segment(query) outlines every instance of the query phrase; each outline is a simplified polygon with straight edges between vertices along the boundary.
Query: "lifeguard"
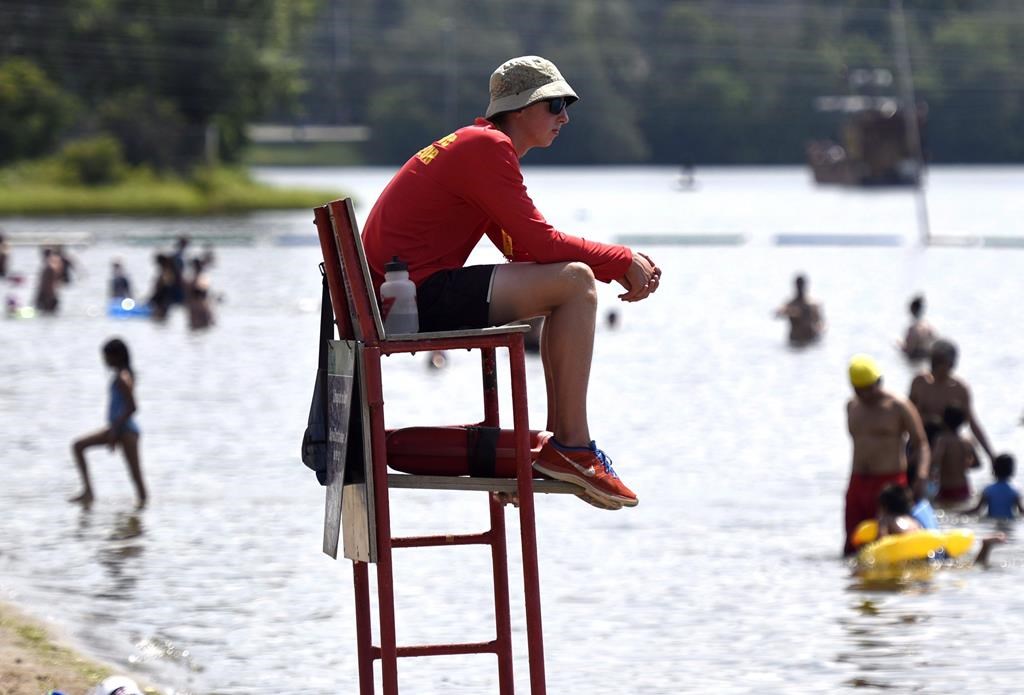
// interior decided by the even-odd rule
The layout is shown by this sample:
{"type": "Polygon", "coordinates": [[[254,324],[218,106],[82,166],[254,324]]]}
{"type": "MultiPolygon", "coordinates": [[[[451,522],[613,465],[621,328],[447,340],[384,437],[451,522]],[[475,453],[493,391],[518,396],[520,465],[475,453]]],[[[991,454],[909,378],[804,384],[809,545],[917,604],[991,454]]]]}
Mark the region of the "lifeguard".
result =
{"type": "Polygon", "coordinates": [[[387,185],[368,216],[362,238],[376,287],[383,281],[384,267],[395,256],[408,265],[410,278],[416,284],[420,331],[478,328],[545,316],[541,347],[547,387],[547,429],[555,434],[542,450],[534,468],[543,474],[580,485],[582,498],[598,507],[613,509],[637,505],[637,497],[616,475],[610,458],[596,444],[589,433],[586,401],[595,330],[597,299],[595,280],[619,282],[626,290],[618,297],[627,303],[645,299],[659,288],[661,271],[649,257],[623,246],[593,242],[567,234],[549,224],[528,196],[518,161],[533,147],[549,147],[569,121],[568,109],[579,97],[552,62],[537,56],[522,56],[503,63],[490,76],[490,100],[484,117],[439,139],[414,154],[387,185]],[[511,263],[499,265],[463,266],[473,249],[485,234],[511,263]]]}

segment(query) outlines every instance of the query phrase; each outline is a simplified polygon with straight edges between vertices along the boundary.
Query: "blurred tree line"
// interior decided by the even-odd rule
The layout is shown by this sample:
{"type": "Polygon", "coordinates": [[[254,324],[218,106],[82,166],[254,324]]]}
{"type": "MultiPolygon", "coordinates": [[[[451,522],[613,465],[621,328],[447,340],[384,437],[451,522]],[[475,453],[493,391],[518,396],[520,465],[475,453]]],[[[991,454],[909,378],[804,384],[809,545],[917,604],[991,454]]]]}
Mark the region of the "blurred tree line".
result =
{"type": "Polygon", "coordinates": [[[0,164],[51,154],[61,146],[72,161],[88,161],[83,183],[101,183],[113,174],[119,164],[144,165],[156,171],[185,171],[200,162],[236,160],[245,144],[245,124],[262,116],[276,103],[294,103],[301,90],[300,63],[292,48],[302,42],[318,7],[317,0],[0,0],[0,164]]]}
{"type": "MultiPolygon", "coordinates": [[[[72,137],[106,136],[129,162],[145,162],[158,169],[183,167],[214,154],[227,161],[237,160],[245,145],[245,124],[255,121],[369,125],[373,135],[359,147],[366,162],[392,164],[484,112],[489,74],[502,60],[525,53],[552,58],[583,99],[570,112],[572,122],[543,161],[570,163],[782,163],[802,161],[805,140],[834,134],[839,117],[814,110],[814,97],[848,92],[847,73],[855,68],[887,68],[896,73],[889,0],[327,0],[0,0],[0,162],[45,154],[72,137]]],[[[917,97],[928,104],[927,149],[934,162],[1010,162],[1024,159],[1024,4],[1017,0],[904,0],[917,97]]]]}

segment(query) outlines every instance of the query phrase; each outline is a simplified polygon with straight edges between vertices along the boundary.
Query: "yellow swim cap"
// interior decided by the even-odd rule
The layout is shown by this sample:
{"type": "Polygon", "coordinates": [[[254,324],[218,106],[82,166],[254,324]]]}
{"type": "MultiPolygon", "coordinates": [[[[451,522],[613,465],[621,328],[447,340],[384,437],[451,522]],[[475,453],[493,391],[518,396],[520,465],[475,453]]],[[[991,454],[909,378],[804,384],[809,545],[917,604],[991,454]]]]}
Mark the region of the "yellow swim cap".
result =
{"type": "Polygon", "coordinates": [[[871,386],[878,382],[882,375],[881,371],[875,361],[869,356],[865,354],[857,354],[852,357],[849,364],[849,376],[851,384],[856,388],[863,388],[871,386]]]}

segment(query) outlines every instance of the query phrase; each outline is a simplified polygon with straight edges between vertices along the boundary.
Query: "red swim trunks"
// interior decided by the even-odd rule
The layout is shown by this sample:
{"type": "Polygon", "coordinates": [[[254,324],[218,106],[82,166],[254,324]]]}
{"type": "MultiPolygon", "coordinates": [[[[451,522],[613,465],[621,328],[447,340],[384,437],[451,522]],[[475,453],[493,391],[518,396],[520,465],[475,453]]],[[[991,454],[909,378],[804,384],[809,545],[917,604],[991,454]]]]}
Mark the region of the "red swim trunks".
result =
{"type": "Polygon", "coordinates": [[[890,484],[907,485],[907,480],[904,472],[890,474],[878,475],[872,475],[852,473],[846,495],[845,521],[846,537],[844,548],[844,554],[851,554],[856,550],[851,542],[852,535],[858,525],[865,520],[877,518],[878,512],[878,498],[882,489],[890,484]]]}
{"type": "Polygon", "coordinates": [[[949,503],[962,502],[971,498],[971,491],[969,485],[965,484],[964,485],[955,487],[940,488],[936,496],[936,502],[943,503],[949,503]]]}

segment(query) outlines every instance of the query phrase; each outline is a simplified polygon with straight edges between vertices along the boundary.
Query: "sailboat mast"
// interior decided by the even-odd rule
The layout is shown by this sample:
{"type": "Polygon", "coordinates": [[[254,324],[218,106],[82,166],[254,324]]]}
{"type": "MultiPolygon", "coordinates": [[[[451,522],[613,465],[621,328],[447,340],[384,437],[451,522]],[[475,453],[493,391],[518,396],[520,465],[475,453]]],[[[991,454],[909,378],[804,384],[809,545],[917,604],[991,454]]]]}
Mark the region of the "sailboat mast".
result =
{"type": "Polygon", "coordinates": [[[930,229],[924,183],[925,165],[917,114],[917,108],[907,36],[905,16],[903,10],[902,0],[890,0],[890,15],[895,57],[898,69],[906,139],[909,152],[916,161],[916,204],[919,234],[922,245],[927,246],[930,241],[930,229]]]}

